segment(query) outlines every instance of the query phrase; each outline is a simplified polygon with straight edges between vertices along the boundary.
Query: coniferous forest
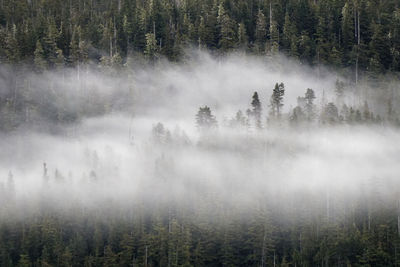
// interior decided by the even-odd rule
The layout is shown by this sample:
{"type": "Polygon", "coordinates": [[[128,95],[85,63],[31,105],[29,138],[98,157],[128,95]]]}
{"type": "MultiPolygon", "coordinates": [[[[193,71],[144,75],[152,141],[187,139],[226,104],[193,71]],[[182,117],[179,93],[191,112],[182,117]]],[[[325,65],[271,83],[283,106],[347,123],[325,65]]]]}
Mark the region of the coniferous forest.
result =
{"type": "Polygon", "coordinates": [[[194,266],[400,266],[400,2],[395,0],[90,0],[0,0],[0,266],[42,267],[49,266],[194,266]]]}
{"type": "Polygon", "coordinates": [[[220,54],[239,49],[253,54],[273,54],[279,52],[306,63],[314,65],[324,64],[341,68],[380,73],[400,70],[400,13],[398,0],[317,0],[313,1],[299,0],[261,0],[257,1],[235,0],[155,0],[147,1],[125,0],[106,1],[98,0],[62,1],[49,1],[28,0],[24,1],[0,0],[0,58],[3,63],[34,63],[36,71],[65,66],[75,66],[91,61],[106,65],[119,66],[125,63],[128,56],[135,54],[143,55],[150,59],[164,57],[174,61],[182,60],[184,48],[188,46],[216,51],[220,54]]]}

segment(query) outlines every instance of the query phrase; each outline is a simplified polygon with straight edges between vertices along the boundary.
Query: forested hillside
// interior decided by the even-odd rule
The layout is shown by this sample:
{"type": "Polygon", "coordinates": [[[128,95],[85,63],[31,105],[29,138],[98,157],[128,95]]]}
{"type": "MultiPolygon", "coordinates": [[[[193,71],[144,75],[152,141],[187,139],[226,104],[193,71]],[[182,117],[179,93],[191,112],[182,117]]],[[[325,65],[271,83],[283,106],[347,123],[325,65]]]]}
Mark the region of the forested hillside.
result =
{"type": "Polygon", "coordinates": [[[0,267],[98,266],[165,267],[220,267],[249,266],[256,267],[400,266],[400,0],[0,0],[0,267]]]}
{"type": "Polygon", "coordinates": [[[323,64],[338,67],[347,68],[358,75],[359,71],[377,72],[400,71],[400,9],[398,0],[259,0],[153,0],[149,1],[129,0],[71,0],[67,1],[53,0],[23,0],[19,1],[0,0],[0,58],[3,63],[27,62],[34,63],[37,70],[65,66],[76,66],[89,60],[108,65],[119,65],[125,62],[126,57],[135,53],[143,54],[150,59],[158,58],[164,56],[171,60],[180,60],[185,47],[207,48],[222,53],[238,49],[257,54],[273,54],[279,52],[313,65],[323,64]]]}

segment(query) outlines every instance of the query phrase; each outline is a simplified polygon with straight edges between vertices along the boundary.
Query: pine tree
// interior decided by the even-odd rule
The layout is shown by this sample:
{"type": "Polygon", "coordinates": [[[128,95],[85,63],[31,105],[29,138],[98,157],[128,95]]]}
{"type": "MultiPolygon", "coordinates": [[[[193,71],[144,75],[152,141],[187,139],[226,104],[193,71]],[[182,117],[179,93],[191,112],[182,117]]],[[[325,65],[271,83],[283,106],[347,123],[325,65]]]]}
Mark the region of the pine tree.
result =
{"type": "Polygon", "coordinates": [[[315,112],[314,111],[315,109],[314,104],[313,102],[316,97],[314,92],[312,89],[308,88],[305,94],[305,98],[306,102],[305,108],[307,116],[307,120],[310,122],[314,120],[315,116],[315,112]]]}
{"type": "Polygon", "coordinates": [[[271,96],[270,100],[271,116],[279,118],[281,114],[281,108],[284,104],[283,103],[283,98],[285,90],[284,84],[283,83],[277,84],[279,83],[276,83],[271,96]]]}
{"type": "Polygon", "coordinates": [[[21,55],[18,43],[18,41],[16,38],[17,32],[17,28],[15,24],[14,24],[12,28],[12,30],[7,33],[6,34],[6,38],[3,39],[4,44],[0,46],[4,46],[5,54],[6,54],[8,63],[17,63],[20,59],[21,55]]]}
{"type": "Polygon", "coordinates": [[[344,98],[344,90],[345,86],[344,82],[337,79],[335,83],[335,87],[336,101],[339,105],[343,104],[344,98]]]}
{"type": "Polygon", "coordinates": [[[203,106],[205,107],[200,107],[198,112],[196,115],[196,124],[198,129],[201,133],[205,133],[217,127],[217,122],[215,117],[212,113],[210,108],[207,106],[203,106]]]}
{"type": "Polygon", "coordinates": [[[266,21],[265,16],[261,10],[260,8],[258,11],[256,24],[255,33],[255,48],[257,52],[263,52],[265,47],[266,35],[266,21]]]}
{"type": "Polygon", "coordinates": [[[252,113],[253,116],[255,121],[255,126],[257,129],[261,129],[262,127],[261,120],[262,110],[262,106],[258,96],[258,93],[256,92],[255,91],[252,97],[252,101],[251,104],[253,108],[252,113]]]}
{"type": "Polygon", "coordinates": [[[333,102],[329,102],[324,108],[323,113],[322,111],[321,118],[323,123],[335,124],[335,123],[339,122],[339,115],[338,110],[336,106],[333,102]]]}
{"type": "Polygon", "coordinates": [[[248,37],[246,31],[246,29],[244,23],[239,23],[238,28],[238,43],[240,48],[245,49],[248,47],[248,37]]]}
{"type": "Polygon", "coordinates": [[[158,50],[156,38],[154,33],[147,33],[146,36],[146,44],[144,53],[148,59],[152,60],[156,59],[158,50]]]}
{"type": "Polygon", "coordinates": [[[272,9],[272,4],[270,1],[270,14],[269,37],[269,43],[270,53],[274,54],[278,53],[279,49],[279,33],[278,24],[276,20],[274,19],[272,9]]]}
{"type": "Polygon", "coordinates": [[[372,115],[369,108],[367,101],[364,101],[363,112],[363,118],[366,123],[368,123],[373,119],[372,116],[372,115]]]}
{"type": "Polygon", "coordinates": [[[219,47],[224,51],[230,50],[231,49],[235,47],[237,41],[236,32],[237,32],[236,27],[235,29],[236,24],[229,16],[226,12],[222,4],[222,2],[219,6],[218,13],[218,27],[220,30],[219,47]]]}
{"type": "Polygon", "coordinates": [[[285,18],[283,28],[283,32],[282,41],[283,47],[285,51],[289,52],[291,48],[291,41],[294,36],[295,36],[296,32],[295,25],[293,24],[292,23],[288,12],[285,13],[285,18]]]}
{"type": "Polygon", "coordinates": [[[166,130],[163,124],[159,122],[154,127],[153,125],[152,133],[153,141],[156,143],[161,144],[165,143],[166,135],[166,130]]]}
{"type": "Polygon", "coordinates": [[[44,51],[41,44],[39,40],[36,43],[36,47],[34,55],[34,60],[35,66],[37,71],[41,72],[45,70],[47,67],[47,62],[45,58],[44,51]]]}
{"type": "Polygon", "coordinates": [[[58,58],[58,54],[59,48],[57,47],[58,31],[56,27],[55,23],[53,19],[51,19],[49,23],[46,35],[43,39],[43,49],[50,67],[54,67],[56,64],[58,58]]]}

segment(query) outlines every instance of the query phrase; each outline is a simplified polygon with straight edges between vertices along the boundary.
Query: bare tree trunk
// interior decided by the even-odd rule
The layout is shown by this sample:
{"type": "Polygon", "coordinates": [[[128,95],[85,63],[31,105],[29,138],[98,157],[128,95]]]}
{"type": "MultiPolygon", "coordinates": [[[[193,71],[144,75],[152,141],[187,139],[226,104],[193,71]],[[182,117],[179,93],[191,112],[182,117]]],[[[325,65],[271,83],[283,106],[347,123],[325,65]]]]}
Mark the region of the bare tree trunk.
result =
{"type": "Polygon", "coordinates": [[[359,54],[358,50],[358,46],[357,47],[356,63],[356,67],[355,78],[355,83],[357,87],[358,81],[358,63],[359,57],[358,53],[359,54]]]}
{"type": "Polygon", "coordinates": [[[111,35],[109,39],[110,39],[109,43],[110,41],[110,52],[109,50],[110,54],[110,58],[112,58],[113,54],[112,50],[113,51],[112,39],[111,35]]]}
{"type": "Polygon", "coordinates": [[[117,46],[117,32],[116,28],[115,17],[113,18],[114,30],[113,34],[114,42],[114,49],[116,53],[117,51],[116,52],[117,46]]]}
{"type": "Polygon", "coordinates": [[[371,227],[371,217],[370,210],[368,210],[368,231],[370,231],[371,227]]]}
{"type": "Polygon", "coordinates": [[[400,238],[400,200],[398,200],[398,211],[397,222],[398,234],[400,238]]]}
{"type": "Polygon", "coordinates": [[[79,88],[80,90],[80,63],[78,60],[77,69],[77,77],[79,88]]]}
{"type": "Polygon", "coordinates": [[[270,14],[270,35],[272,31],[272,3],[270,0],[270,11],[269,9],[270,13],[269,16],[270,14]]]}
{"type": "Polygon", "coordinates": [[[360,35],[361,37],[360,30],[360,19],[359,12],[357,12],[358,19],[356,20],[358,20],[357,25],[358,29],[357,30],[357,39],[358,37],[357,41],[357,44],[360,45],[360,35]]]}
{"type": "Polygon", "coordinates": [[[357,11],[355,6],[354,9],[354,13],[353,11],[354,17],[354,36],[356,40],[357,38],[357,11]]]}
{"type": "Polygon", "coordinates": [[[17,112],[16,107],[18,95],[17,91],[18,91],[17,81],[18,77],[17,78],[18,73],[17,75],[18,72],[15,72],[14,76],[13,85],[14,89],[13,104],[13,110],[15,114],[17,112]]]}
{"type": "Polygon", "coordinates": [[[328,223],[330,219],[330,195],[329,188],[327,189],[326,198],[326,206],[327,218],[328,223]]]}
{"type": "Polygon", "coordinates": [[[317,53],[317,58],[318,72],[318,78],[320,78],[320,52],[318,48],[317,53]]]}
{"type": "Polygon", "coordinates": [[[354,17],[355,29],[354,28],[355,34],[355,38],[357,42],[356,53],[356,66],[355,77],[355,81],[356,85],[358,84],[358,80],[359,64],[359,55],[360,37],[360,19],[359,15],[358,6],[354,13],[354,17]]]}
{"type": "Polygon", "coordinates": [[[262,252],[261,263],[261,267],[264,267],[265,265],[265,243],[266,237],[265,226],[264,229],[264,233],[263,237],[262,252]]]}
{"type": "Polygon", "coordinates": [[[149,266],[148,265],[148,247],[146,244],[145,249],[145,267],[149,266]]]}
{"type": "Polygon", "coordinates": [[[273,266],[275,267],[276,265],[276,254],[274,250],[273,266]]]}

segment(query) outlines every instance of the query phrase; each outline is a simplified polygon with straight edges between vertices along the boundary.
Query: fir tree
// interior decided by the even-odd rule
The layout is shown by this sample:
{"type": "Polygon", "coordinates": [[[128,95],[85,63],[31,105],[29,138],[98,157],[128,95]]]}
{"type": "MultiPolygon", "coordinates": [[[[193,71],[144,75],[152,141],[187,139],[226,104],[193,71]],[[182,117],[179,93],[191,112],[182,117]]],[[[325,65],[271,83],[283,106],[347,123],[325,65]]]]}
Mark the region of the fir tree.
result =
{"type": "Polygon", "coordinates": [[[284,104],[283,103],[283,98],[285,90],[285,87],[283,83],[277,84],[279,83],[276,83],[271,96],[270,100],[271,116],[279,118],[281,114],[281,108],[284,104]]]}
{"type": "Polygon", "coordinates": [[[257,129],[261,129],[262,127],[261,120],[262,110],[262,106],[258,96],[258,93],[256,92],[255,91],[252,97],[252,101],[251,104],[253,109],[252,110],[252,114],[254,118],[255,122],[255,126],[257,129]]]}

